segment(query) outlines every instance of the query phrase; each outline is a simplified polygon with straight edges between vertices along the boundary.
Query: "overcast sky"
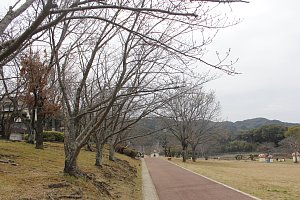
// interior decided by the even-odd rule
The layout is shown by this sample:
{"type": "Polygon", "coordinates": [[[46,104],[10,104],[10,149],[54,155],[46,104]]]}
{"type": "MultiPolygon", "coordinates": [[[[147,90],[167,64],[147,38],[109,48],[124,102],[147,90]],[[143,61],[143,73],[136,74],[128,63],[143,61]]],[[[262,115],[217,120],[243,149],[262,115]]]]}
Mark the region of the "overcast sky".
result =
{"type": "Polygon", "coordinates": [[[300,122],[300,0],[294,0],[284,1],[278,0],[250,0],[249,4],[235,3],[232,7],[234,15],[243,19],[243,22],[233,27],[221,31],[210,48],[221,52],[231,48],[231,59],[240,58],[235,67],[237,71],[242,73],[241,75],[231,76],[224,75],[220,78],[206,85],[216,91],[217,97],[222,106],[222,114],[224,120],[234,121],[257,117],[262,117],[289,122],[300,122]]]}
{"type": "MultiPolygon", "coordinates": [[[[234,121],[257,117],[264,117],[289,122],[296,122],[300,123],[300,33],[300,0],[290,0],[286,1],[278,0],[250,0],[250,4],[238,3],[232,4],[232,15],[242,18],[243,22],[233,27],[222,30],[218,35],[210,49],[214,51],[224,52],[231,47],[231,59],[240,58],[235,67],[237,71],[242,73],[241,75],[231,76],[224,75],[220,78],[211,82],[206,86],[216,91],[217,97],[222,106],[222,115],[224,120],[234,121]]],[[[0,0],[0,11],[2,15],[4,9],[14,1],[6,0],[0,0]]]]}

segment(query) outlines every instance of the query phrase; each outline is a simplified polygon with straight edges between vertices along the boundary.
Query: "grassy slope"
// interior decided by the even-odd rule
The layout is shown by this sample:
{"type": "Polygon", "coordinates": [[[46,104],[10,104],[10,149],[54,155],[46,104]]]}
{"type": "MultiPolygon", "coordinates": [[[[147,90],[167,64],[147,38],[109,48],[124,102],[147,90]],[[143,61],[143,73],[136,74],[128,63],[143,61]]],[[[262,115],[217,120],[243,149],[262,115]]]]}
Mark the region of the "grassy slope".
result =
{"type": "Polygon", "coordinates": [[[102,200],[111,199],[117,199],[126,200],[134,199],[138,200],[142,199],[142,189],[141,166],[140,161],[132,159],[122,155],[117,155],[118,160],[115,162],[108,161],[106,153],[102,169],[94,166],[95,153],[82,150],[79,159],[79,165],[82,170],[91,174],[93,181],[89,180],[79,179],[65,175],[63,172],[64,158],[63,145],[56,143],[46,143],[46,148],[43,150],[36,150],[32,145],[21,142],[11,142],[0,140],[0,160],[4,161],[11,160],[16,163],[16,166],[9,163],[0,163],[0,199],[14,200],[17,199],[74,199],[99,199],[100,196],[102,200]]]}
{"type": "Polygon", "coordinates": [[[299,173],[300,169],[300,165],[294,164],[290,161],[283,163],[260,163],[257,161],[228,161],[210,160],[206,161],[202,160],[192,163],[190,160],[186,163],[182,163],[181,160],[175,159],[174,162],[184,167],[203,175],[226,184],[235,188],[263,199],[282,200],[300,200],[300,178],[299,173]]]}

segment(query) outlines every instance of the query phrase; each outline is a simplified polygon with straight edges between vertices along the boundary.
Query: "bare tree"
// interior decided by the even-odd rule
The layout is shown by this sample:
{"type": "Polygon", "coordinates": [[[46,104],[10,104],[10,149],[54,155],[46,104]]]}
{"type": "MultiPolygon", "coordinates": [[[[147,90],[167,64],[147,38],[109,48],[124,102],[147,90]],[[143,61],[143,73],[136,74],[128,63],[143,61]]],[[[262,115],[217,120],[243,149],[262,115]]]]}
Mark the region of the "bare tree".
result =
{"type": "Polygon", "coordinates": [[[192,157],[195,162],[196,158],[196,149],[199,144],[205,144],[211,137],[215,126],[213,122],[218,119],[219,113],[220,108],[218,102],[216,102],[214,92],[208,92],[210,93],[205,92],[202,85],[188,85],[184,87],[179,88],[172,92],[170,92],[162,98],[171,98],[160,111],[160,115],[165,118],[165,123],[170,127],[169,129],[176,137],[179,141],[181,143],[182,149],[183,162],[185,162],[187,158],[188,154],[188,145],[190,145],[192,150],[192,157]]]}
{"type": "MultiPolygon", "coordinates": [[[[0,44],[0,65],[1,67],[11,60],[25,47],[33,43],[33,41],[37,40],[45,34],[52,27],[65,20],[67,15],[76,11],[78,11],[108,9],[119,9],[131,11],[148,13],[149,12],[164,13],[182,16],[196,16],[196,14],[190,13],[180,12],[180,9],[184,7],[183,3],[175,3],[171,1],[164,2],[166,5],[171,4],[178,8],[174,11],[170,10],[164,8],[154,7],[142,7],[129,6],[124,3],[119,4],[114,1],[92,0],[57,0],[59,1],[49,0],[40,1],[38,0],[26,0],[25,2],[21,1],[17,1],[10,6],[8,11],[2,18],[0,22],[0,35],[1,39],[0,44]],[[18,22],[21,26],[15,26],[18,22]],[[30,12],[30,16],[25,15],[30,12]]],[[[194,2],[205,2],[226,3],[239,2],[248,2],[241,0],[198,0],[194,2]]],[[[151,5],[156,3],[151,1],[151,5]]]]}
{"type": "Polygon", "coordinates": [[[192,152],[192,159],[195,163],[197,157],[196,156],[196,148],[200,145],[204,146],[204,145],[217,137],[217,122],[219,121],[220,109],[219,102],[217,102],[215,96],[214,92],[204,92],[202,87],[200,89],[192,91],[194,92],[186,97],[193,102],[190,109],[192,110],[196,118],[195,123],[192,124],[193,130],[189,139],[188,142],[190,144],[192,152]]]}
{"type": "MultiPolygon", "coordinates": [[[[206,1],[189,2],[185,1],[153,1],[149,0],[117,1],[78,0],[58,1],[55,5],[52,0],[42,1],[29,1],[12,19],[1,20],[0,25],[2,33],[2,48],[0,52],[0,66],[6,65],[11,59],[30,44],[46,45],[50,52],[49,66],[55,66],[62,97],[65,122],[65,172],[74,175],[81,174],[77,164],[77,158],[81,148],[85,145],[93,134],[102,134],[103,124],[116,104],[125,96],[138,96],[143,97],[144,105],[150,105],[159,100],[157,98],[162,92],[179,87],[183,84],[175,83],[173,77],[180,73],[189,74],[192,79],[194,72],[189,66],[197,61],[199,65],[206,65],[230,73],[234,73],[231,62],[225,62],[229,54],[222,58],[218,57],[215,63],[206,62],[203,58],[205,46],[210,44],[215,34],[219,29],[234,25],[236,20],[229,24],[227,18],[214,12],[214,7],[208,6],[206,1]],[[25,26],[18,27],[18,34],[13,35],[9,33],[10,28],[15,27],[17,21],[25,26]],[[197,42],[194,38],[194,33],[203,36],[197,42]],[[25,11],[32,14],[22,22],[25,11]],[[11,37],[3,37],[7,34],[11,37]]],[[[237,1],[213,1],[219,3],[237,1]]]]}

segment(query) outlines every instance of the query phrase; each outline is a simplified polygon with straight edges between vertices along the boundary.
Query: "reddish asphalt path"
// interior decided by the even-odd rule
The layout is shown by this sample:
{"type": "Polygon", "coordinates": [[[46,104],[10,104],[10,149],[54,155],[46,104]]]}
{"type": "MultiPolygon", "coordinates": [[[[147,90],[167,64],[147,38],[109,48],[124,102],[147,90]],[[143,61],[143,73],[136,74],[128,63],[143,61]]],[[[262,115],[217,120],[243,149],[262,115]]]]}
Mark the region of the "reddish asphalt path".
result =
{"type": "Polygon", "coordinates": [[[159,158],[145,158],[145,161],[160,200],[253,200],[253,198],[214,182],[203,177],[195,174],[159,158]]]}

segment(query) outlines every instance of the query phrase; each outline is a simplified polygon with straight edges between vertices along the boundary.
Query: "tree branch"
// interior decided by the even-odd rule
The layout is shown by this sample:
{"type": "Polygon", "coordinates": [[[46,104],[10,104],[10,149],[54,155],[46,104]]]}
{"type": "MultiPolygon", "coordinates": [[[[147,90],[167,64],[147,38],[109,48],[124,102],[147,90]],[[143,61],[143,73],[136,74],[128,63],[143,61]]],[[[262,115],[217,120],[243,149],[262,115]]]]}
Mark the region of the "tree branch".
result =
{"type": "Polygon", "coordinates": [[[15,40],[9,41],[12,43],[8,44],[8,45],[7,49],[6,47],[2,53],[1,51],[0,58],[0,62],[3,62],[9,56],[14,53],[17,49],[19,49],[23,42],[32,36],[32,35],[37,28],[44,20],[50,13],[51,8],[53,7],[52,0],[48,0],[43,10],[36,19],[26,30],[26,31],[15,40]]]}
{"type": "Polygon", "coordinates": [[[2,35],[3,34],[5,30],[14,19],[20,15],[28,8],[32,5],[35,0],[28,0],[22,5],[15,11],[14,12],[10,6],[10,9],[0,22],[0,35],[2,35]]]}
{"type": "Polygon", "coordinates": [[[173,12],[166,10],[159,9],[145,8],[136,8],[123,6],[111,5],[101,5],[97,6],[92,6],[78,7],[63,9],[53,10],[52,9],[51,14],[53,14],[78,11],[86,10],[101,9],[109,9],[126,10],[138,12],[143,12],[141,13],[148,12],[152,12],[163,13],[171,15],[186,16],[196,17],[198,16],[194,13],[183,13],[173,12]]]}

